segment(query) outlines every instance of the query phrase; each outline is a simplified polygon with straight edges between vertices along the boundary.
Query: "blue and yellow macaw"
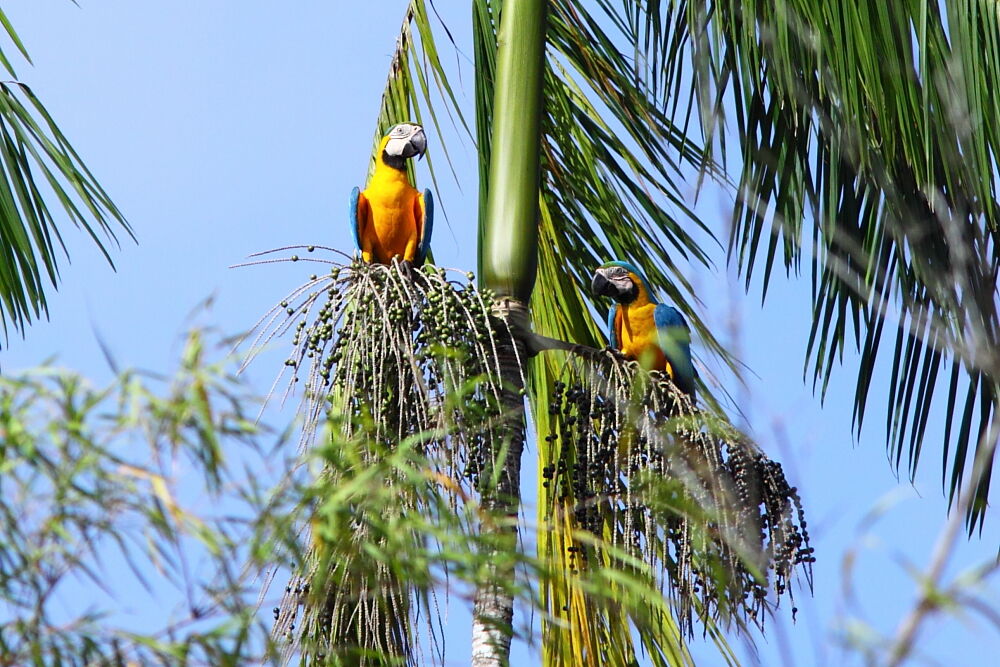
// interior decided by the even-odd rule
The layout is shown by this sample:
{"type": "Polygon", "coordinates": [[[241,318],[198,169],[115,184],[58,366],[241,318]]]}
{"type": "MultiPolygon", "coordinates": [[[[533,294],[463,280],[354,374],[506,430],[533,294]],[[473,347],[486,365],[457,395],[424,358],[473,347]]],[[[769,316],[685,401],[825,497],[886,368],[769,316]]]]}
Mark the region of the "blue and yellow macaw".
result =
{"type": "Polygon", "coordinates": [[[627,357],[637,360],[647,369],[665,371],[679,389],[694,398],[696,373],[693,365],[690,347],[690,329],[678,309],[657,302],[646,280],[635,266],[623,261],[611,261],[596,269],[592,283],[593,294],[612,298],[618,303],[609,311],[608,324],[611,347],[617,349],[627,357]]]}
{"type": "Polygon", "coordinates": [[[426,149],[426,137],[421,126],[404,122],[393,127],[381,141],[376,158],[376,168],[364,192],[356,186],[351,193],[350,216],[355,242],[365,262],[390,264],[394,256],[419,267],[424,261],[428,252],[433,225],[433,199],[429,189],[421,193],[410,184],[405,167],[405,160],[417,155],[422,157],[426,149]]]}

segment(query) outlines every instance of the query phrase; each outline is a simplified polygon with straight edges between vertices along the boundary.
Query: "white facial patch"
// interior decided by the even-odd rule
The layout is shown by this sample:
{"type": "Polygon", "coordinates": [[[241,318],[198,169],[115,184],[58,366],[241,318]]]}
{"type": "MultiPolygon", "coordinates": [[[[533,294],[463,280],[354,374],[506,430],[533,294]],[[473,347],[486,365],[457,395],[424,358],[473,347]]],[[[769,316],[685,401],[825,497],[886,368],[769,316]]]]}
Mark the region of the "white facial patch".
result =
{"type": "Polygon", "coordinates": [[[425,141],[417,141],[418,135],[422,135],[423,130],[420,126],[411,124],[401,124],[392,128],[389,133],[389,139],[384,149],[386,154],[393,157],[398,157],[407,158],[424,151],[425,141]]]}

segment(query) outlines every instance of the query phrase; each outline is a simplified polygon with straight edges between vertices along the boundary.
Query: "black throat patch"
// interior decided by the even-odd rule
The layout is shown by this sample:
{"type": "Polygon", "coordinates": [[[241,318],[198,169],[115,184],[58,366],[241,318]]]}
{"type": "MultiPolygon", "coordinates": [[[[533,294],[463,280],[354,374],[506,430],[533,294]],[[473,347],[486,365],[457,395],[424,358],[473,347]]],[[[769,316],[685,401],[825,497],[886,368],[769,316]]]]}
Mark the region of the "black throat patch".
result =
{"type": "Polygon", "coordinates": [[[639,287],[634,281],[630,281],[630,289],[620,293],[619,303],[627,305],[635,301],[639,294],[639,287]]]}
{"type": "Polygon", "coordinates": [[[390,167],[401,171],[405,171],[405,158],[401,156],[394,156],[390,155],[385,151],[382,152],[382,159],[383,163],[390,167]]]}

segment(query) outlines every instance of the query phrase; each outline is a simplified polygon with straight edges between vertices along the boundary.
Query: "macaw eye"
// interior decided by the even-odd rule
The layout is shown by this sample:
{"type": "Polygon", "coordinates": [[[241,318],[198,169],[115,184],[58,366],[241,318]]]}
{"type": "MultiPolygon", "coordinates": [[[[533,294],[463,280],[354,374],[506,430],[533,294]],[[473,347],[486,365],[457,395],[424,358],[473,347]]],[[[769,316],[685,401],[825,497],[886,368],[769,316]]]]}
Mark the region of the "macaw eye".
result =
{"type": "Polygon", "coordinates": [[[392,129],[391,136],[404,136],[407,132],[407,128],[403,125],[399,125],[392,129]]]}

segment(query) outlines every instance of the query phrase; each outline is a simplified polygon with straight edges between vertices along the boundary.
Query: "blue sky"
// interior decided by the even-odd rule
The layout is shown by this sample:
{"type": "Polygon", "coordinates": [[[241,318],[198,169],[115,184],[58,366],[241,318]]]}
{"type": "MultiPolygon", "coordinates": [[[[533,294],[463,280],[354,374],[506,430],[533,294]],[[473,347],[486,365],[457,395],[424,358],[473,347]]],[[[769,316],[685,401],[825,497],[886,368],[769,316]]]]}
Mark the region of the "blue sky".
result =
{"type": "MultiPolygon", "coordinates": [[[[84,0],[79,7],[66,0],[11,0],[3,4],[35,62],[17,67],[21,79],[32,86],[134,227],[139,244],[124,240],[113,272],[83,234],[62,226],[73,262],[64,264],[59,292],[50,295],[51,320],[32,325],[25,340],[13,338],[0,355],[5,372],[51,359],[101,380],[109,374],[96,339],[99,333],[122,366],[169,368],[198,303],[214,296],[212,310],[196,317],[229,333],[243,331],[309,272],[293,265],[227,269],[252,252],[300,242],[351,248],[345,213],[349,191],[364,180],[378,104],[405,2],[332,3],[306,0],[289,5],[261,1],[84,0]]],[[[801,378],[810,321],[808,280],[775,280],[763,309],[757,285],[746,297],[720,249],[715,252],[716,271],[691,266],[691,277],[705,305],[704,315],[750,368],[745,386],[729,385],[746,417],[743,423],[801,490],[817,555],[815,596],[797,590],[798,621],[793,626],[785,607],[758,642],[763,665],[861,664],[860,655],[844,648],[842,631],[860,621],[882,634],[892,633],[914,599],[915,584],[907,570],[925,567],[946,515],[933,439],[915,484],[895,478],[885,455],[881,398],[875,399],[866,429],[858,442],[851,435],[854,356],[835,375],[823,407],[801,378]],[[852,595],[846,593],[845,565],[852,562],[852,595]],[[883,510],[869,527],[864,517],[883,510]]],[[[435,225],[434,253],[439,264],[474,269],[476,191],[473,147],[453,134],[447,138],[461,183],[455,183],[438,152],[438,202],[450,219],[435,225]]],[[[935,617],[925,625],[918,652],[932,664],[987,665],[1000,648],[1000,635],[981,618],[935,617]]],[[[464,74],[456,94],[472,108],[471,50],[466,3],[439,3],[462,51],[442,56],[464,74]]],[[[992,512],[981,540],[961,544],[948,570],[952,575],[996,556],[1000,519],[992,512]]],[[[447,623],[449,661],[457,665],[467,663],[468,618],[457,601],[447,623]]],[[[711,188],[700,196],[697,210],[724,235],[732,194],[711,188]]],[[[249,377],[263,391],[270,385],[271,371],[260,366],[249,377]]],[[[697,643],[694,649],[708,666],[719,660],[697,643]]],[[[877,377],[872,396],[886,396],[884,373],[877,377]]],[[[428,127],[431,154],[441,139],[428,127]]],[[[996,587],[983,593],[990,604],[998,603],[996,587]]],[[[529,659],[533,652],[521,644],[515,655],[529,659]]]]}

